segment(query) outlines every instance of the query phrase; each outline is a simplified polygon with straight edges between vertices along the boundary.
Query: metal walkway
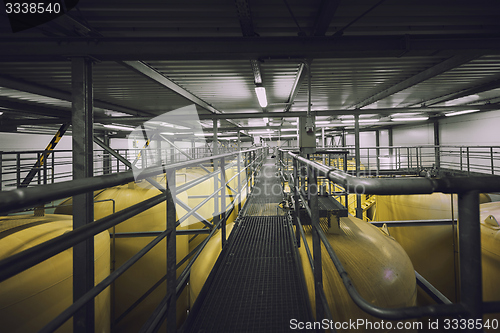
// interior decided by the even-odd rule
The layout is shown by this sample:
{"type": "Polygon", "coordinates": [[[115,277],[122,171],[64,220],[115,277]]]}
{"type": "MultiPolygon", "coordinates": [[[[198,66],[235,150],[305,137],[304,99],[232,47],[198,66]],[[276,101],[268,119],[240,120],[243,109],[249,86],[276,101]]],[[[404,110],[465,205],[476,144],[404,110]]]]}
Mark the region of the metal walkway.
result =
{"type": "Polygon", "coordinates": [[[304,280],[290,223],[285,215],[278,210],[278,203],[282,201],[283,196],[273,159],[268,158],[264,164],[244,210],[245,215],[240,218],[195,304],[186,324],[186,332],[206,333],[211,332],[290,332],[290,319],[301,321],[313,321],[304,280]]]}

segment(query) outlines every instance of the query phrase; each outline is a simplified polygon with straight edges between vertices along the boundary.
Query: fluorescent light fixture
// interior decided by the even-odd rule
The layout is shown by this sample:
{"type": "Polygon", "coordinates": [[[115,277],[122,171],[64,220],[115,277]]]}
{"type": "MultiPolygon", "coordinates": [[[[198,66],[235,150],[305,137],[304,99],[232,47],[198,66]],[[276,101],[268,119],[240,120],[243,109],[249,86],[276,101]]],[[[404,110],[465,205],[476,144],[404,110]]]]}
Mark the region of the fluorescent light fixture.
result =
{"type": "Polygon", "coordinates": [[[283,135],[279,136],[284,138],[285,137],[297,137],[297,135],[295,134],[284,134],[286,135],[283,135]]]}
{"type": "Polygon", "coordinates": [[[255,89],[259,103],[262,108],[265,108],[268,104],[267,102],[266,91],[264,87],[255,87],[255,89]]]}
{"type": "Polygon", "coordinates": [[[204,136],[213,136],[213,133],[196,133],[193,135],[197,136],[201,136],[199,137],[204,136]]]}
{"type": "Polygon", "coordinates": [[[410,112],[408,113],[399,113],[391,114],[391,117],[404,117],[413,116],[417,116],[423,114],[420,112],[410,112]]]}
{"type": "Polygon", "coordinates": [[[447,113],[446,112],[445,116],[454,116],[461,115],[465,114],[472,113],[480,111],[481,110],[474,109],[476,110],[467,110],[453,112],[447,113]]]}
{"type": "Polygon", "coordinates": [[[295,128],[283,128],[279,129],[283,132],[286,131],[297,131],[297,129],[295,128]]]}
{"type": "MultiPolygon", "coordinates": [[[[359,123],[373,123],[378,122],[381,120],[379,119],[359,119],[359,123]]],[[[354,124],[355,122],[354,118],[349,120],[342,120],[340,121],[344,124],[354,124]]]]}
{"type": "Polygon", "coordinates": [[[218,139],[223,140],[236,140],[239,138],[236,136],[232,136],[230,137],[221,137],[218,139]]]}
{"type": "Polygon", "coordinates": [[[427,116],[420,116],[418,117],[403,117],[391,118],[392,121],[400,122],[415,121],[424,121],[430,118],[427,116]]]}
{"type": "Polygon", "coordinates": [[[326,124],[330,124],[330,121],[326,120],[328,121],[316,121],[315,123],[318,125],[326,124]]]}
{"type": "Polygon", "coordinates": [[[118,125],[109,124],[105,124],[104,127],[114,129],[126,131],[133,131],[134,129],[133,127],[129,127],[118,125]]]}
{"type": "Polygon", "coordinates": [[[249,131],[249,134],[271,134],[271,130],[268,129],[267,131],[249,131]]]}
{"type": "Polygon", "coordinates": [[[171,136],[176,134],[172,132],[171,132],[161,132],[161,134],[167,135],[171,136]]]}

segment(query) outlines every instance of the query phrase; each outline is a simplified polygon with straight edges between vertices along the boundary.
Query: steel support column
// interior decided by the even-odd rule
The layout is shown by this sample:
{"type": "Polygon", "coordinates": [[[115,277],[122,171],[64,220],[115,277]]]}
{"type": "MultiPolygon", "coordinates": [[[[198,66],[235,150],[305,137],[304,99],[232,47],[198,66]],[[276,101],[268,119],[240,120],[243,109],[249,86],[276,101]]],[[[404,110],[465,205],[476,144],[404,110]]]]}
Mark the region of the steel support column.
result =
{"type": "Polygon", "coordinates": [[[319,321],[323,320],[324,316],[324,311],[321,299],[321,290],[323,290],[322,258],[321,257],[321,241],[318,232],[319,227],[320,229],[319,220],[318,193],[317,177],[316,172],[313,168],[307,167],[308,175],[307,175],[309,198],[311,213],[312,237],[313,244],[314,272],[315,299],[316,307],[316,320],[319,321]]]}
{"type": "MultiPolygon", "coordinates": [[[[103,157],[103,174],[110,174],[111,172],[111,166],[110,153],[106,150],[104,150],[103,157]]],[[[109,147],[110,145],[110,141],[109,134],[106,130],[104,133],[103,141],[105,145],[109,147]]]]}
{"type": "Polygon", "coordinates": [[[380,147],[380,130],[377,129],[375,135],[376,133],[376,158],[377,172],[377,176],[380,169],[380,147]]]}
{"type": "Polygon", "coordinates": [[[175,171],[171,171],[167,173],[167,187],[165,192],[166,198],[166,228],[167,232],[166,241],[166,256],[167,260],[166,265],[166,297],[168,298],[167,305],[166,332],[175,332],[177,324],[176,321],[176,212],[174,200],[175,195],[176,181],[175,171]]]}
{"type": "MultiPolygon", "coordinates": [[[[393,129],[394,128],[390,127],[388,129],[388,143],[389,147],[393,147],[393,129]]],[[[393,148],[389,148],[389,157],[390,161],[392,160],[393,156],[393,148]]],[[[392,161],[390,167],[390,168],[394,168],[395,166],[392,165],[392,161]]]]}
{"type": "MultiPolygon", "coordinates": [[[[355,159],[356,177],[359,178],[360,176],[360,148],[359,127],[359,114],[355,114],[355,159]]],[[[356,190],[356,217],[362,219],[363,217],[363,211],[361,207],[361,194],[358,194],[356,190]]]]}
{"type": "Polygon", "coordinates": [[[440,167],[440,135],[439,120],[435,119],[437,120],[434,120],[434,136],[435,156],[435,168],[439,169],[440,167]]]}
{"type": "MultiPolygon", "coordinates": [[[[73,179],[89,178],[93,176],[93,98],[92,63],[90,59],[80,57],[72,59],[72,136],[73,154],[73,179]]],[[[73,301],[77,300],[94,287],[94,238],[91,237],[73,247],[73,301]]],[[[73,196],[73,228],[77,229],[94,221],[93,200],[93,191],[73,196]]],[[[95,317],[94,302],[88,302],[82,309],[75,313],[73,323],[73,332],[80,333],[94,331],[95,325],[95,317]]]]}
{"type": "MultiPolygon", "coordinates": [[[[479,191],[470,191],[458,194],[458,207],[459,219],[458,226],[459,230],[460,268],[460,294],[461,302],[469,312],[469,319],[482,319],[482,275],[481,252],[481,241],[479,216],[479,191]]],[[[470,332],[482,332],[482,329],[469,329],[470,332]]]]}

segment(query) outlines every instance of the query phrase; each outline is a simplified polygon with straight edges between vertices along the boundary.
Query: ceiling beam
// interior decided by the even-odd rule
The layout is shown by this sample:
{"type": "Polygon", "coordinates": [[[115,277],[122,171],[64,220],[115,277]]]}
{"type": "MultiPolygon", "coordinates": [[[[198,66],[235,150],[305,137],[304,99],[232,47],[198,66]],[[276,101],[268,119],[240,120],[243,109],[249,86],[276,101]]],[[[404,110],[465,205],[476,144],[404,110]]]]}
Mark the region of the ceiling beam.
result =
{"type": "Polygon", "coordinates": [[[318,10],[318,15],[311,33],[312,36],[324,36],[327,30],[331,23],[339,5],[340,0],[322,0],[319,11],[318,10]]]}
{"type": "Polygon", "coordinates": [[[442,96],[424,101],[418,104],[424,104],[427,106],[431,106],[440,103],[444,102],[449,101],[463,97],[484,92],[491,90],[500,88],[500,78],[492,81],[479,85],[466,89],[456,92],[442,96]]]}
{"type": "Polygon", "coordinates": [[[299,66],[289,97],[287,103],[285,107],[284,112],[288,112],[291,108],[303,82],[305,77],[305,64],[303,61],[299,66]]]}
{"type": "Polygon", "coordinates": [[[485,54],[500,54],[500,37],[470,36],[451,36],[445,35],[421,36],[345,36],[338,38],[329,36],[324,37],[198,37],[132,38],[128,37],[118,38],[97,37],[93,38],[8,38],[0,39],[2,46],[0,61],[65,61],[72,56],[88,56],[104,61],[147,60],[174,60],[213,59],[217,60],[285,58],[318,58],[398,56],[404,51],[407,56],[435,55],[442,51],[447,54],[467,52],[472,49],[481,51],[485,54]]]}
{"type": "MultiPolygon", "coordinates": [[[[144,63],[139,61],[124,61],[126,62],[121,62],[123,65],[139,73],[169,89],[190,101],[208,111],[214,114],[223,114],[223,112],[217,109],[200,98],[174,82],[155,69],[144,63]]],[[[233,124],[237,126],[237,124],[233,124]]]]}
{"type": "Polygon", "coordinates": [[[28,114],[29,115],[37,115],[57,117],[71,117],[71,108],[66,108],[56,107],[37,103],[21,102],[5,98],[0,98],[0,107],[6,109],[1,111],[7,112],[11,111],[11,112],[28,114]]]}
{"type": "MultiPolygon", "coordinates": [[[[238,18],[240,23],[241,30],[244,37],[253,37],[257,36],[254,30],[252,17],[250,8],[249,4],[247,0],[235,0],[237,11],[238,18]]],[[[250,63],[254,77],[254,84],[259,85],[263,84],[260,62],[256,59],[250,59],[250,63]]]]}
{"type": "MultiPolygon", "coordinates": [[[[388,115],[396,113],[413,113],[417,112],[428,113],[435,113],[455,111],[468,110],[472,108],[483,111],[496,110],[500,109],[500,103],[498,104],[491,104],[468,106],[427,107],[399,108],[360,109],[350,110],[338,109],[340,110],[328,110],[312,111],[311,113],[316,116],[336,116],[343,115],[366,114],[373,114],[388,115]]],[[[308,115],[306,111],[298,111],[296,112],[265,112],[243,113],[229,113],[208,115],[204,114],[199,115],[199,120],[212,119],[250,119],[267,117],[270,118],[294,118],[308,115]]],[[[96,117],[94,122],[105,123],[131,123],[145,121],[149,119],[145,117],[96,117]]],[[[181,116],[177,116],[181,119],[181,116]]]]}
{"type": "MultiPolygon", "coordinates": [[[[33,94],[52,98],[72,102],[72,93],[54,88],[18,79],[11,78],[6,76],[0,76],[0,87],[3,87],[33,94]]],[[[121,112],[132,115],[153,116],[153,114],[106,102],[98,100],[94,100],[94,107],[121,112]]]]}
{"type": "Polygon", "coordinates": [[[437,76],[454,68],[458,67],[479,57],[481,55],[477,53],[464,54],[456,55],[441,62],[417,74],[394,85],[354,105],[350,106],[350,108],[362,108],[366,106],[390,96],[403,90],[409,88],[427,80],[437,76]]]}
{"type": "Polygon", "coordinates": [[[128,68],[133,70],[138,73],[141,74],[167,88],[197,105],[213,113],[218,114],[222,113],[222,112],[206,102],[201,99],[192,93],[183,88],[153,68],[143,62],[137,61],[125,61],[120,63],[128,68]]]}

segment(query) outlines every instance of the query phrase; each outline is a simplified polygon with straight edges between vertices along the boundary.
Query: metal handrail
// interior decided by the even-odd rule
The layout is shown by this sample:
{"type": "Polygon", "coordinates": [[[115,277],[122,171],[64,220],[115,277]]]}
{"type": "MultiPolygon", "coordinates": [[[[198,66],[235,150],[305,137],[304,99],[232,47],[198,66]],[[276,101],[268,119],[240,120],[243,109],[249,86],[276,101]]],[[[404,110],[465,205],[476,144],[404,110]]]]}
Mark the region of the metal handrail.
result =
{"type": "MultiPolygon", "coordinates": [[[[473,193],[478,195],[479,191],[490,191],[500,190],[500,177],[450,177],[438,179],[433,179],[421,177],[403,177],[396,179],[365,178],[353,177],[337,169],[327,167],[299,156],[291,152],[280,150],[280,155],[287,154],[297,161],[296,169],[300,162],[313,172],[307,176],[308,188],[317,182],[316,173],[325,177],[343,186],[346,190],[355,192],[358,186],[363,186],[363,193],[374,194],[428,194],[438,191],[448,193],[458,192],[462,194],[462,201],[466,202],[465,196],[472,198],[473,193]]],[[[350,297],[357,306],[365,312],[376,317],[394,320],[416,318],[426,316],[477,315],[478,309],[470,308],[477,302],[477,298],[471,298],[471,294],[467,294],[467,300],[458,304],[442,304],[419,307],[411,307],[392,309],[379,307],[365,300],[357,291],[323,231],[316,222],[312,221],[311,225],[324,245],[350,297]]],[[[478,226],[473,225],[472,221],[468,221],[465,225],[464,233],[474,233],[474,241],[479,241],[478,226]]],[[[498,302],[483,302],[481,306],[491,310],[499,307],[498,302]]],[[[473,217],[474,209],[462,209],[466,220],[473,217]]],[[[294,183],[294,191],[297,196],[302,194],[298,186],[294,183]]],[[[468,250],[477,252],[478,244],[472,248],[468,246],[468,250]]],[[[317,190],[312,189],[312,197],[317,195],[317,190]]],[[[321,265],[317,268],[312,265],[314,270],[319,269],[321,273],[321,265]]],[[[306,210],[312,220],[311,210],[306,210]]],[[[322,289],[322,283],[314,283],[322,289]]],[[[480,252],[472,255],[473,257],[480,256],[480,252]]],[[[475,203],[479,206],[479,200],[475,203]]],[[[324,309],[329,311],[329,307],[324,309]]],[[[488,312],[483,309],[484,313],[488,312]]]]}
{"type": "MultiPolygon", "coordinates": [[[[172,164],[141,169],[141,173],[135,176],[132,170],[114,174],[104,175],[84,179],[80,179],[51,184],[29,188],[21,188],[14,190],[0,193],[0,213],[8,213],[36,205],[55,200],[66,198],[75,195],[111,187],[128,183],[136,180],[140,180],[170,171],[195,165],[201,163],[225,157],[230,157],[239,154],[240,152],[230,153],[208,157],[196,160],[185,161],[172,164]]],[[[258,150],[259,148],[249,149],[240,153],[245,153],[258,150]]]]}
{"type": "MultiPolygon", "coordinates": [[[[158,195],[64,234],[0,261],[0,282],[5,280],[69,248],[92,236],[108,229],[123,221],[168,199],[168,190],[158,195]]],[[[69,181],[62,183],[46,185],[32,188],[26,188],[0,193],[0,211],[12,211],[31,206],[35,203],[55,200],[78,194],[123,184],[135,180],[132,170],[118,174],[101,176],[87,179],[69,181]],[[16,205],[12,205],[13,200],[19,201],[16,205]]],[[[93,298],[112,282],[129,267],[171,232],[175,233],[175,229],[171,230],[166,229],[152,242],[140,251],[118,270],[114,272],[95,287],[91,289],[45,327],[43,331],[52,331],[62,324],[87,302],[93,298]]],[[[177,169],[219,159],[223,161],[225,157],[229,157],[243,153],[247,153],[260,150],[258,148],[230,153],[200,159],[177,163],[167,166],[155,167],[142,170],[141,175],[135,179],[144,179],[160,173],[171,172],[177,169]]],[[[241,191],[229,205],[234,207],[236,199],[240,197],[241,191]]],[[[221,186],[223,189],[234,177],[221,186]]],[[[244,172],[247,168],[245,168],[238,173],[244,172]]]]}
{"type": "Polygon", "coordinates": [[[330,168],[287,151],[291,157],[312,168],[323,176],[340,185],[350,192],[355,193],[386,195],[417,194],[430,194],[434,192],[452,193],[456,193],[474,190],[478,190],[484,192],[491,192],[500,191],[500,177],[496,176],[466,177],[446,177],[440,178],[412,177],[386,178],[360,178],[352,176],[347,173],[335,168],[330,168]],[[360,192],[359,188],[363,189],[360,192]]]}

